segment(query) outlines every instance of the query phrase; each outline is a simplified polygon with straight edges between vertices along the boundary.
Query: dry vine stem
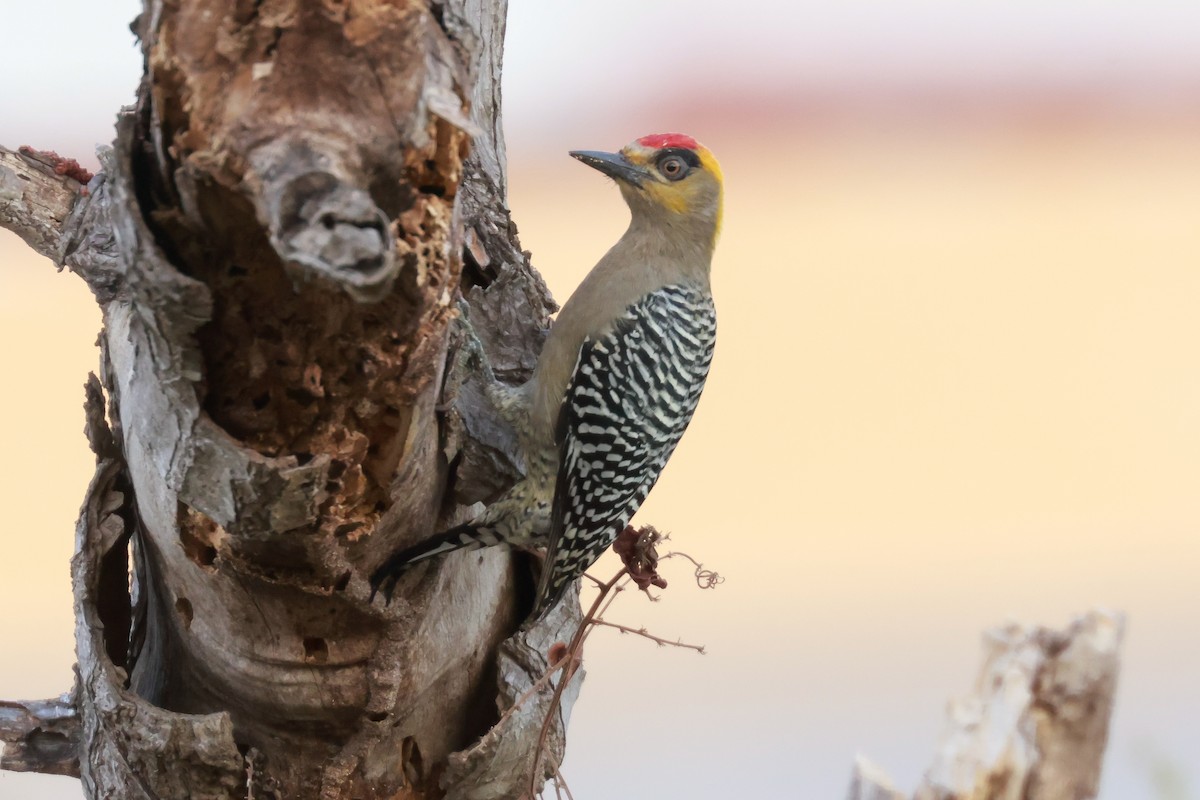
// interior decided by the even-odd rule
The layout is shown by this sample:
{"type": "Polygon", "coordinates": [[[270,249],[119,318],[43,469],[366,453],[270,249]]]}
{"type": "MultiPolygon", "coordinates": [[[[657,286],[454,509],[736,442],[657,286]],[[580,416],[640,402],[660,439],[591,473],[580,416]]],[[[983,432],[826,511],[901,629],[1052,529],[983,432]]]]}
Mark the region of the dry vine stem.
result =
{"type": "Polygon", "coordinates": [[[659,646],[670,646],[694,650],[701,654],[706,654],[705,646],[686,643],[680,640],[670,640],[650,634],[646,628],[634,628],[600,619],[591,620],[592,625],[604,626],[613,628],[624,634],[634,634],[653,641],[659,646]]]}
{"type": "MultiPolygon", "coordinates": [[[[584,642],[596,626],[606,626],[647,638],[660,646],[673,646],[705,653],[704,647],[666,639],[652,635],[644,628],[637,629],[605,621],[603,617],[627,584],[632,581],[644,589],[650,600],[658,600],[647,592],[650,585],[666,586],[657,572],[657,565],[660,560],[653,546],[664,538],[650,525],[640,529],[628,528],[619,536],[613,548],[625,564],[609,581],[604,582],[587,573],[583,575],[598,587],[597,596],[560,657],[538,682],[546,681],[561,669],[566,671],[564,678],[557,684],[539,735],[539,754],[559,707],[558,701],[565,685],[569,683],[584,642]]],[[[540,765],[540,755],[534,759],[529,786],[530,796],[536,796],[540,765]]],[[[694,563],[698,576],[702,566],[688,555],[678,553],[694,563]]],[[[711,572],[715,579],[707,588],[720,582],[719,576],[711,572]]]]}
{"type": "Polygon", "coordinates": [[[566,793],[566,800],[574,800],[573,795],[560,771],[557,771],[554,777],[556,792],[566,793]]]}
{"type": "Polygon", "coordinates": [[[554,671],[564,669],[564,677],[555,686],[548,709],[540,730],[528,787],[530,796],[536,796],[540,784],[538,780],[542,758],[542,752],[555,717],[557,717],[564,687],[569,683],[571,674],[570,667],[578,656],[582,644],[591,629],[589,621],[593,619],[609,593],[629,571],[623,567],[612,579],[601,585],[597,596],[572,637],[564,655],[554,667],[554,671]]]}

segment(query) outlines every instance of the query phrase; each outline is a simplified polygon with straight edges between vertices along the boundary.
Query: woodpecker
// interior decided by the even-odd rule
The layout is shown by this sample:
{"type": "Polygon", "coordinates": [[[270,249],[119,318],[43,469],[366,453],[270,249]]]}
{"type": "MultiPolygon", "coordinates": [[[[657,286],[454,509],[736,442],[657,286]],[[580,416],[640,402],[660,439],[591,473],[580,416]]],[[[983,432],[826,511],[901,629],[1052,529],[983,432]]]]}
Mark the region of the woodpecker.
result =
{"type": "Polygon", "coordinates": [[[527,547],[546,542],[546,557],[530,622],[542,617],[624,529],[650,491],[688,425],[705,384],[715,342],[716,320],[710,285],[711,260],[722,221],[723,178],[715,157],[691,136],[674,133],[643,136],[615,153],[573,150],[570,155],[615,180],[630,210],[632,220],[623,236],[592,269],[558,314],[530,380],[514,390],[493,392],[503,414],[515,422],[526,457],[527,476],[477,518],[394,555],[371,577],[372,595],[382,589],[389,601],[399,574],[412,563],[450,551],[502,544],[527,547]]]}

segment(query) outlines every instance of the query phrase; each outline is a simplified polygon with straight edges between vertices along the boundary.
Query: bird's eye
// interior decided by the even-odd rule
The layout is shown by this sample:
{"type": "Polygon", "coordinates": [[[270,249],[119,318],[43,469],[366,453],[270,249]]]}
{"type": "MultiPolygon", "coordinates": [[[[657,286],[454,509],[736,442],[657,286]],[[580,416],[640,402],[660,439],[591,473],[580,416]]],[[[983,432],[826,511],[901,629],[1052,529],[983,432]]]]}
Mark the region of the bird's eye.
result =
{"type": "Polygon", "coordinates": [[[680,157],[674,155],[665,157],[658,162],[658,171],[669,180],[675,181],[679,180],[685,176],[687,172],[687,166],[680,157]]]}

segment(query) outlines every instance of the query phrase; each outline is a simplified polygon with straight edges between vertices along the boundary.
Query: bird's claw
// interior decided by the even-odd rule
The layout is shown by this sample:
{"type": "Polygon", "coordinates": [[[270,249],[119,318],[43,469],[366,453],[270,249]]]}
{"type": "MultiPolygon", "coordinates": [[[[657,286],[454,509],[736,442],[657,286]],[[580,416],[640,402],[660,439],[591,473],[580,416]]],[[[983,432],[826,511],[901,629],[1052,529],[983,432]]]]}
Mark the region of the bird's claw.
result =
{"type": "Polygon", "coordinates": [[[384,606],[390,606],[401,571],[389,561],[373,573],[369,581],[371,589],[368,600],[369,604],[374,602],[377,594],[382,593],[384,598],[384,606]]]}

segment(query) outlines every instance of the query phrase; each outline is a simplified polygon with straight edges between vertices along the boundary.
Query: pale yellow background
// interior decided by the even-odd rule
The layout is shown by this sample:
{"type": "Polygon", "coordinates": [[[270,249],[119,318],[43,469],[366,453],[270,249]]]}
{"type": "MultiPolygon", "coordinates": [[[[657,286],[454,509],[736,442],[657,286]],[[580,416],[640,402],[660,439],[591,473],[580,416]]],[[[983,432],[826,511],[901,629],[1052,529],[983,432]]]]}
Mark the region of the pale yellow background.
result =
{"type": "MultiPolygon", "coordinates": [[[[612,617],[709,647],[705,658],[600,630],[587,649],[588,683],[574,715],[566,774],[576,798],[841,798],[855,751],[870,754],[910,789],[931,756],[946,699],[970,686],[979,656],[979,630],[1011,618],[1057,625],[1090,606],[1125,610],[1129,636],[1102,795],[1107,800],[1200,798],[1200,608],[1200,9],[1162,3],[848,3],[831,10],[820,4],[573,3],[513,0],[506,85],[512,210],[536,264],[561,300],[622,230],[626,215],[611,184],[564,155],[571,148],[616,148],[640,134],[677,128],[695,134],[720,157],[727,177],[727,222],[714,268],[721,333],[710,383],[692,428],[639,518],[672,530],[676,545],[728,577],[717,592],[695,590],[681,561],[669,564],[662,603],[623,597],[612,617]]],[[[72,629],[67,571],[76,510],[91,470],[79,411],[99,318],[84,287],[0,233],[0,509],[0,697],[42,697],[70,684],[72,629]]],[[[80,156],[111,136],[111,111],[130,98],[141,65],[123,29],[135,6],[55,3],[37,12],[5,8],[3,21],[65,19],[55,51],[22,42],[0,54],[0,71],[21,70],[20,86],[0,82],[0,143],[42,145],[80,156]]],[[[0,773],[0,798],[79,796],[72,782],[0,773]]]]}

